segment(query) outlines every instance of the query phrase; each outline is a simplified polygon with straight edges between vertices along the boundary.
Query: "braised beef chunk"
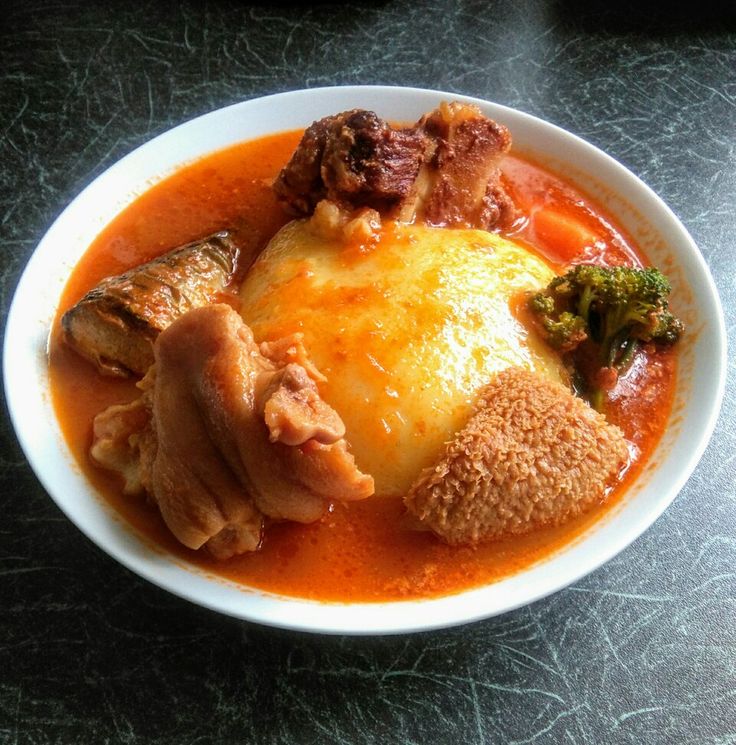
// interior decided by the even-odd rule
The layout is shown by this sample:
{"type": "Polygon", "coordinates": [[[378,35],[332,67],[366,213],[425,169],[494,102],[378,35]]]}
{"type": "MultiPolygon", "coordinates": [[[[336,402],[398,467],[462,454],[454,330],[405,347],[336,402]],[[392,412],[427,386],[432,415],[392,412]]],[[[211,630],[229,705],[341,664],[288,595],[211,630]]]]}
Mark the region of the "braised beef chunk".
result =
{"type": "Polygon", "coordinates": [[[511,145],[511,135],[506,127],[488,118],[475,106],[457,103],[442,105],[422,119],[419,124],[434,144],[434,151],[427,161],[422,176],[429,182],[421,191],[427,196],[418,207],[418,215],[430,225],[469,227],[488,229],[505,224],[513,219],[513,205],[503,189],[500,179],[499,162],[511,145]]]}
{"type": "Polygon", "coordinates": [[[142,376],[153,362],[153,343],[160,332],[189,310],[210,303],[231,280],[235,272],[238,250],[226,230],[200,240],[187,244],[126,272],[103,280],[63,315],[62,322],[66,342],[82,355],[94,363],[102,373],[122,377],[135,373],[142,376]]]}
{"type": "Polygon", "coordinates": [[[425,139],[421,131],[414,129],[394,129],[371,111],[353,110],[317,121],[308,128],[293,157],[280,174],[274,185],[275,192],[291,212],[297,215],[311,214],[317,203],[323,199],[356,207],[369,207],[381,210],[389,210],[408,196],[413,188],[425,150],[425,139]]]}
{"type": "Polygon", "coordinates": [[[499,180],[494,184],[492,178],[488,185],[485,195],[482,200],[482,205],[478,220],[478,227],[488,230],[495,228],[502,228],[510,226],[518,216],[517,210],[511,198],[506,192],[499,180]]]}
{"type": "Polygon", "coordinates": [[[320,119],[307,128],[299,144],[288,163],[282,170],[273,185],[276,195],[290,213],[298,216],[311,214],[318,202],[326,197],[327,191],[321,175],[321,164],[325,145],[331,126],[346,115],[336,115],[320,119]]]}
{"type": "Polygon", "coordinates": [[[348,208],[371,207],[386,216],[408,221],[417,219],[436,226],[458,226],[490,229],[510,224],[515,216],[515,209],[500,180],[499,162],[510,147],[511,137],[506,127],[484,116],[476,106],[452,103],[442,105],[409,128],[394,128],[371,111],[353,110],[319,120],[308,128],[290,161],[273,184],[277,196],[292,214],[303,216],[313,212],[318,202],[326,199],[348,208]]]}
{"type": "Polygon", "coordinates": [[[320,398],[316,384],[304,367],[291,362],[276,372],[265,387],[262,397],[266,402],[264,406],[264,419],[269,430],[270,440],[292,446],[301,445],[310,440],[330,445],[345,436],[345,426],[337,412],[320,398]]]}
{"type": "Polygon", "coordinates": [[[328,186],[328,197],[333,191],[338,200],[345,199],[357,206],[367,206],[375,209],[390,208],[409,195],[416,179],[425,147],[424,137],[420,131],[394,129],[371,112],[358,111],[352,113],[332,136],[327,138],[322,163],[323,177],[328,186]]]}

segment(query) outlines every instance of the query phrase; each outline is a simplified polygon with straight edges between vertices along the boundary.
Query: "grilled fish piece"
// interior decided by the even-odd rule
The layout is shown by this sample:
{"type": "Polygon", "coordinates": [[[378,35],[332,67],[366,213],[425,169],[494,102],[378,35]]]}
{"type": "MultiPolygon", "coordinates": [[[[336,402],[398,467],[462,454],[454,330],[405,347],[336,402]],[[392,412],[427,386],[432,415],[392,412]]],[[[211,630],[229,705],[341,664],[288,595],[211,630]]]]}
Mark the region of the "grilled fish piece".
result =
{"type": "Polygon", "coordinates": [[[103,374],[127,378],[131,373],[143,375],[154,361],[153,343],[160,332],[189,310],[206,305],[213,301],[217,292],[223,290],[231,280],[236,268],[238,250],[227,231],[222,231],[205,238],[182,246],[122,274],[104,279],[63,315],[62,326],[66,342],[80,354],[95,364],[103,374]]]}

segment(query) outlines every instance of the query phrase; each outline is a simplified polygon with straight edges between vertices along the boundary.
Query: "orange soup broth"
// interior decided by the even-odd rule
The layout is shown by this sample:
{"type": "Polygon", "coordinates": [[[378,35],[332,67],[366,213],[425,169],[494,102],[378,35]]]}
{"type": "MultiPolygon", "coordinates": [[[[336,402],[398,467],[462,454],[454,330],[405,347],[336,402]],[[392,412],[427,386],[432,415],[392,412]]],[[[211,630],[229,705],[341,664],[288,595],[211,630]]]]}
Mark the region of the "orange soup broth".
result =
{"type": "MultiPolygon", "coordinates": [[[[333,504],[322,519],[310,525],[287,523],[269,525],[260,551],[217,563],[205,552],[185,549],[169,532],[155,508],[145,498],[124,496],[118,476],[94,466],[88,455],[94,416],[111,404],[130,401],[139,394],[133,381],[105,378],[61,342],[60,316],[104,277],[129,269],[174,247],[228,226],[242,251],[240,276],[278,228],[288,220],[270,191],[270,183],[293,152],[301,132],[288,132],[233,146],[180,169],[142,195],[105,228],[78,263],[64,291],[50,341],[50,374],[53,403],[66,440],[88,480],[124,519],[154,545],[205,570],[242,584],[286,595],[330,601],[378,601],[447,595],[492,582],[535,564],[578,537],[616,503],[651,454],[668,420],[674,389],[675,357],[670,353],[644,351],[618,386],[608,417],[624,429],[633,459],[620,484],[604,503],[567,525],[473,547],[448,547],[430,534],[409,529],[400,497],[377,497],[351,504],[333,504]]],[[[526,158],[508,155],[503,168],[504,183],[523,215],[506,235],[527,245],[559,271],[572,261],[642,264],[646,260],[603,209],[568,183],[526,158]]],[[[237,307],[236,294],[223,298],[237,307]]]]}

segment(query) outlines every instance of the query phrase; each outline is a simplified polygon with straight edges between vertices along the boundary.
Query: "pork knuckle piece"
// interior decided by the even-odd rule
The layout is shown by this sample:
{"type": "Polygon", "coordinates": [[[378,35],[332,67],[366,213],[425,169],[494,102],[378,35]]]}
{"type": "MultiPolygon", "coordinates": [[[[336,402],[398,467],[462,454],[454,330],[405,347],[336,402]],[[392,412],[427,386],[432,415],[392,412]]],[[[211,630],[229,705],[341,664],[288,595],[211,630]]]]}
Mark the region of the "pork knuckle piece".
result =
{"type": "Polygon", "coordinates": [[[562,385],[520,368],[510,368],[500,373],[481,390],[473,414],[466,425],[446,447],[438,463],[423,472],[404,500],[408,510],[448,544],[467,544],[530,532],[541,527],[562,524],[606,499],[608,487],[616,481],[630,454],[621,431],[562,385]]]}
{"type": "Polygon", "coordinates": [[[133,374],[144,375],[153,361],[153,343],[160,332],[189,310],[212,302],[218,292],[225,288],[235,273],[238,250],[226,230],[200,240],[187,244],[122,274],[105,279],[90,291],[62,317],[62,325],[66,342],[80,354],[94,363],[102,373],[122,377],[133,374]]]}
{"type": "Polygon", "coordinates": [[[152,432],[150,425],[151,414],[150,397],[145,394],[130,403],[112,405],[97,415],[93,422],[93,442],[89,452],[93,461],[119,474],[124,482],[123,490],[126,495],[136,495],[146,490],[144,480],[148,472],[141,460],[141,439],[150,436],[152,432]]]}
{"type": "Polygon", "coordinates": [[[119,471],[131,485],[141,484],[158,506],[166,524],[179,541],[194,550],[204,545],[219,559],[259,547],[263,517],[309,523],[321,517],[331,500],[351,501],[373,494],[373,479],[358,470],[344,440],[344,426],[338,414],[319,397],[317,386],[305,367],[291,360],[307,356],[297,337],[258,346],[240,316],[227,305],[211,305],[188,312],[159,335],[155,347],[155,366],[142,382],[151,415],[146,428],[141,426],[139,403],[131,414],[123,407],[113,407],[112,421],[109,409],[97,417],[92,455],[102,465],[119,471]],[[120,433],[127,421],[132,427],[127,437],[120,433]],[[137,459],[139,473],[130,465],[137,459]],[[273,351],[273,359],[261,352],[273,351]]]}

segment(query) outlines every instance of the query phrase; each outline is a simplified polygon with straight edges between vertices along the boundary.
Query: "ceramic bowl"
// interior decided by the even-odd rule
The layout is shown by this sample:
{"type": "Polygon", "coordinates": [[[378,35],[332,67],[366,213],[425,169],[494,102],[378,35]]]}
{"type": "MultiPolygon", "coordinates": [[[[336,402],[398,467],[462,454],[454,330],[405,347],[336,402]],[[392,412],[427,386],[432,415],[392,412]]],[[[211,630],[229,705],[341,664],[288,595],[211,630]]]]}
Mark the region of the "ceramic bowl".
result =
{"type": "Polygon", "coordinates": [[[459,624],[499,614],[530,603],[571,584],[616,555],[647,528],[673,500],[697,464],[713,430],[723,392],[725,371],[725,332],[721,308],[709,271],[696,245],[675,215],[652,190],[614,159],[565,130],[521,112],[492,103],[443,92],[404,88],[355,86],[296,91],[251,100],[209,113],[168,131],[129,154],[91,183],[61,214],[39,244],[23,273],[9,313],[4,350],[4,375],[8,406],[21,446],[41,483],[68,518],[102,549],[137,574],[175,594],[216,611],[263,624],[324,633],[380,634],[417,631],[459,624]],[[115,514],[81,474],[63,438],[50,401],[46,350],[50,328],[63,288],[75,264],[102,228],[151,184],[189,162],[218,149],[265,134],[306,126],[322,116],[357,107],[371,109],[387,119],[412,122],[445,99],[474,102],[489,116],[510,127],[516,151],[529,154],[578,185],[604,205],[640,245],[653,263],[663,268],[673,282],[672,307],[687,323],[689,331],[681,349],[676,399],[669,427],[649,464],[613,510],[570,545],[524,571],[494,584],[443,598],[379,603],[324,603],[279,596],[228,583],[153,549],[115,514]]]}

